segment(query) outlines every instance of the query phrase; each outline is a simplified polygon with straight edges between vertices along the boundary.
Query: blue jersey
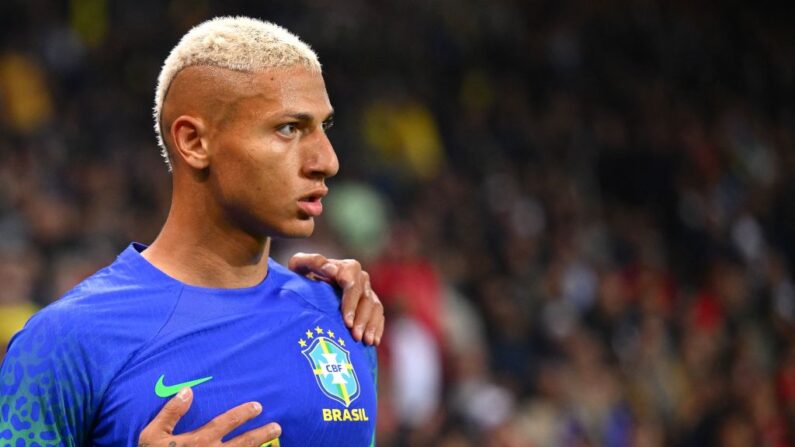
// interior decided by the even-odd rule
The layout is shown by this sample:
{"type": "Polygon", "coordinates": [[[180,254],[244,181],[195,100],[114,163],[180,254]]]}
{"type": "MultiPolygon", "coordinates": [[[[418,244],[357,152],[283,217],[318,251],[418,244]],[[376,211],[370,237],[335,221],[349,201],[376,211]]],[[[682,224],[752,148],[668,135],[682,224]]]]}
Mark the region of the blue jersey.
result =
{"type": "Polygon", "coordinates": [[[175,434],[195,430],[234,406],[250,401],[262,402],[262,413],[227,436],[225,440],[269,422],[279,422],[283,431],[278,445],[285,447],[325,446],[366,447],[373,443],[376,411],[376,365],[374,349],[354,342],[340,316],[338,295],[329,285],[300,277],[270,259],[268,275],[259,285],[240,289],[216,289],[188,286],[162,273],[141,256],[142,245],[132,244],[109,266],[90,277],[59,300],[33,316],[22,331],[13,338],[0,371],[0,446],[136,446],[140,432],[183,385],[190,384],[195,392],[191,408],[176,426],[175,434]]]}

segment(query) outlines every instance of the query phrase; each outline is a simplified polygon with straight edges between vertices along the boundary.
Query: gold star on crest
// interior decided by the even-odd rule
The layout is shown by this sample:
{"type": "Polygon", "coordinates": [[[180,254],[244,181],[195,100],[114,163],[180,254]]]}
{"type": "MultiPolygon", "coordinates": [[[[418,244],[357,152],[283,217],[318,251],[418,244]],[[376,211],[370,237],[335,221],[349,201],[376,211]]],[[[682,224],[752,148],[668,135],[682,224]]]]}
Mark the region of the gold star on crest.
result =
{"type": "Polygon", "coordinates": [[[344,347],[345,345],[345,344],[344,340],[340,337],[341,338],[337,338],[339,339],[337,340],[340,345],[344,347]]]}
{"type": "Polygon", "coordinates": [[[300,339],[298,342],[301,348],[302,347],[306,347],[307,344],[306,343],[303,339],[300,339]]]}
{"type": "Polygon", "coordinates": [[[329,330],[327,332],[328,336],[332,338],[332,340],[335,336],[333,331],[329,330]]]}
{"type": "Polygon", "coordinates": [[[316,326],[315,330],[317,334],[322,334],[324,332],[323,329],[318,326],[316,326]]]}
{"type": "Polygon", "coordinates": [[[307,338],[311,339],[312,337],[313,339],[313,332],[312,334],[311,330],[307,330],[305,334],[306,334],[307,338]]]}

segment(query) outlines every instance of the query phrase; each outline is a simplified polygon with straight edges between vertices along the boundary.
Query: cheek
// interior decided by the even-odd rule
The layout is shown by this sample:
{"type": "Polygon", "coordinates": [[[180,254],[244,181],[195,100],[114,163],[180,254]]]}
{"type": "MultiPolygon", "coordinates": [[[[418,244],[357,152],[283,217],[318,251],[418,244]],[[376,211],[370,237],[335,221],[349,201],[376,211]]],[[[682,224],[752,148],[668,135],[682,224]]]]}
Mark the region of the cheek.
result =
{"type": "Polygon", "coordinates": [[[242,182],[251,182],[250,187],[256,187],[261,183],[256,179],[270,177],[270,171],[277,161],[278,153],[269,150],[269,146],[264,144],[256,138],[251,137],[247,138],[238,138],[224,142],[218,147],[217,159],[212,161],[217,170],[217,175],[226,179],[242,182]]]}
{"type": "MultiPolygon", "coordinates": [[[[291,183],[290,166],[289,160],[275,154],[257,154],[260,156],[250,158],[246,167],[244,168],[246,172],[244,176],[250,187],[260,193],[267,194],[287,194],[291,183]]],[[[275,200],[280,197],[274,197],[275,200]]]]}
{"type": "Polygon", "coordinates": [[[218,142],[217,155],[212,165],[216,168],[217,180],[222,189],[232,194],[231,188],[235,189],[234,196],[255,195],[249,199],[256,199],[262,207],[264,200],[275,205],[293,196],[295,191],[290,190],[300,172],[299,153],[298,148],[287,142],[257,134],[242,134],[246,131],[241,129],[236,135],[218,142]]]}
{"type": "Polygon", "coordinates": [[[259,208],[269,209],[275,211],[282,208],[284,204],[295,196],[296,163],[291,159],[289,151],[266,151],[262,149],[255,151],[250,151],[243,161],[237,176],[237,182],[252,195],[250,199],[257,203],[259,208]]]}

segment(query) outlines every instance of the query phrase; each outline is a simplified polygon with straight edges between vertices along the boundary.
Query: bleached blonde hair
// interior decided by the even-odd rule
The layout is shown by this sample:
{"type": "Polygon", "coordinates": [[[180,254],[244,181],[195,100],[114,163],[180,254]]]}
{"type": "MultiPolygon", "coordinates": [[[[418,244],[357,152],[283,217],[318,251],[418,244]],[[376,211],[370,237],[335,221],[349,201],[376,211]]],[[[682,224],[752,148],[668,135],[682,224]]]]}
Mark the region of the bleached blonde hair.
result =
{"type": "Polygon", "coordinates": [[[184,35],[165,60],[159,75],[155,96],[154,117],[158,145],[167,165],[171,171],[171,164],[161,128],[161,120],[164,101],[171,83],[177,74],[186,67],[200,65],[211,66],[246,72],[270,68],[287,67],[300,64],[319,72],[321,67],[315,52],[295,35],[284,28],[272,23],[247,17],[217,17],[197,25],[184,35]]]}

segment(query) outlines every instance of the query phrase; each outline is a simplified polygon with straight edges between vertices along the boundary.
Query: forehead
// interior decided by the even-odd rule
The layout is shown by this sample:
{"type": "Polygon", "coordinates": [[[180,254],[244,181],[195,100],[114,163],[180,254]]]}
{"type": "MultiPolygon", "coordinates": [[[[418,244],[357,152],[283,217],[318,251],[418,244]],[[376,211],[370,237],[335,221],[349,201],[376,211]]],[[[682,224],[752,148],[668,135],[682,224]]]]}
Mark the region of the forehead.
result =
{"type": "Polygon", "coordinates": [[[332,110],[323,78],[321,73],[302,66],[271,68],[245,74],[246,80],[238,84],[236,89],[235,108],[238,113],[244,115],[268,116],[300,113],[309,115],[322,121],[332,110]]]}

